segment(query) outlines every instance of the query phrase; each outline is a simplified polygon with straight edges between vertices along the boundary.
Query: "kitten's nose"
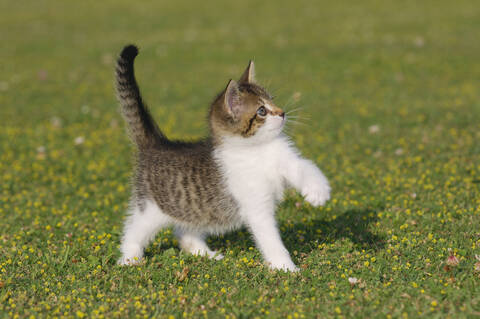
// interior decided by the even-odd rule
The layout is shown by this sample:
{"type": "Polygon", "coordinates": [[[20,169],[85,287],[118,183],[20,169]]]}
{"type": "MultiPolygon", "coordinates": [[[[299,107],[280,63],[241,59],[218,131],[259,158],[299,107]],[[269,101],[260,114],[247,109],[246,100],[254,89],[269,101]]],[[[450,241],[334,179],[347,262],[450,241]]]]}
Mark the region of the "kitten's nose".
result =
{"type": "Polygon", "coordinates": [[[285,112],[283,112],[279,115],[283,118],[285,118],[285,112]]]}

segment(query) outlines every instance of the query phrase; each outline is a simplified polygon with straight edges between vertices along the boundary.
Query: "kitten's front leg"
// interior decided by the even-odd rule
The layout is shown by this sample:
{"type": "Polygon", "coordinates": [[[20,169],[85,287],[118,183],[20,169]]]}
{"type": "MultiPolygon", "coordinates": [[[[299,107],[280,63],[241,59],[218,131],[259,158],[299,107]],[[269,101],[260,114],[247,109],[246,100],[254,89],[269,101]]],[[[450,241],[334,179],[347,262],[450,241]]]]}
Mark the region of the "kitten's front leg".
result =
{"type": "Polygon", "coordinates": [[[257,246],[261,252],[265,260],[271,269],[295,272],[299,270],[295,265],[291,259],[288,251],[283,244],[274,216],[274,207],[269,208],[263,207],[263,209],[258,206],[245,210],[243,214],[246,220],[246,223],[253,236],[257,246]]]}
{"type": "Polygon", "coordinates": [[[324,205],[330,198],[330,193],[331,189],[328,180],[318,167],[311,161],[303,158],[293,150],[289,149],[281,161],[281,171],[287,181],[301,193],[308,202],[314,206],[324,205]]]}
{"type": "Polygon", "coordinates": [[[300,190],[306,201],[307,201],[314,206],[324,205],[330,198],[330,193],[331,189],[329,183],[327,179],[318,167],[317,167],[311,162],[305,159],[300,165],[302,166],[301,170],[303,171],[303,180],[301,184],[300,190]]]}

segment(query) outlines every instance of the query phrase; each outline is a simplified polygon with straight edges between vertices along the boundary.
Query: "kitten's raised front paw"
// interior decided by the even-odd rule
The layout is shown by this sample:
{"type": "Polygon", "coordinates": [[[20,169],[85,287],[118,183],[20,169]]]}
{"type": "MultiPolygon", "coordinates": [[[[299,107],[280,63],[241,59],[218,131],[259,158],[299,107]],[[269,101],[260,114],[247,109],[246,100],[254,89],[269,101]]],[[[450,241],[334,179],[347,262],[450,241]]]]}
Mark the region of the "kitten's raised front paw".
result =
{"type": "Polygon", "coordinates": [[[302,194],[307,202],[314,206],[324,205],[330,198],[330,193],[331,189],[327,182],[320,182],[318,183],[313,183],[309,184],[302,190],[302,194]]]}

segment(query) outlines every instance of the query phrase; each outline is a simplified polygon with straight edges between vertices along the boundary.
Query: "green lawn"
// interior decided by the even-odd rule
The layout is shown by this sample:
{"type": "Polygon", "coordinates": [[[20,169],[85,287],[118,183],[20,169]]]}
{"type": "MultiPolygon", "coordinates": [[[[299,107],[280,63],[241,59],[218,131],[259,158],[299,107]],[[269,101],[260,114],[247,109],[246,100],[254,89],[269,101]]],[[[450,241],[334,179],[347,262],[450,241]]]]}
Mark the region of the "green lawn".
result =
{"type": "Polygon", "coordinates": [[[323,1],[238,1],[230,3],[223,1],[0,1],[0,317],[176,317],[245,318],[258,317],[455,318],[480,317],[480,265],[474,254],[480,255],[480,8],[477,1],[323,1]],[[329,178],[333,187],[332,200],[323,208],[312,208],[291,190],[278,209],[278,221],[287,247],[302,271],[296,274],[268,271],[246,230],[210,239],[210,245],[227,256],[219,262],[180,253],[170,230],[160,233],[148,250],[145,263],[138,267],[116,267],[123,216],[128,204],[132,152],[114,95],[113,74],[115,56],[130,41],[141,47],[137,64],[137,79],[162,129],[171,137],[193,139],[206,134],[206,112],[213,97],[232,78],[238,78],[250,59],[255,59],[258,80],[276,94],[276,104],[292,109],[299,106],[303,124],[292,125],[288,131],[305,156],[315,160],[329,178]],[[455,255],[459,265],[447,266],[447,257],[455,255]],[[357,278],[357,284],[349,284],[349,278],[357,278]]]}

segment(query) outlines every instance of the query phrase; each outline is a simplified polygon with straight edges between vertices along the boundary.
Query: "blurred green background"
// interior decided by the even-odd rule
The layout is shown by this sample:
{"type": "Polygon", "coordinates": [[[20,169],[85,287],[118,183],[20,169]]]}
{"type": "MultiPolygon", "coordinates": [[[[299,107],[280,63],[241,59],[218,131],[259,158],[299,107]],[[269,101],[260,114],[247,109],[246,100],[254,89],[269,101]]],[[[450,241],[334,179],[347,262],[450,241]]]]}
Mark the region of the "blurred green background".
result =
{"type": "Polygon", "coordinates": [[[127,316],[290,317],[474,317],[480,315],[479,293],[480,217],[480,129],[479,81],[480,77],[480,8],[477,1],[201,1],[12,1],[0,0],[0,316],[123,317],[127,316]],[[181,254],[169,229],[160,234],[148,251],[144,266],[125,269],[115,266],[122,220],[128,203],[132,148],[128,142],[114,95],[113,82],[114,61],[124,44],[135,43],[141,48],[135,69],[143,95],[162,129],[171,137],[192,139],[206,135],[206,114],[211,100],[231,78],[238,78],[251,58],[256,62],[257,79],[276,96],[276,103],[288,109],[299,108],[300,123],[292,123],[288,131],[304,155],[315,160],[332,182],[333,198],[324,208],[313,209],[292,191],[278,209],[278,219],[286,245],[303,271],[296,275],[268,272],[245,229],[209,242],[228,256],[222,263],[181,254]],[[448,266],[447,258],[454,256],[459,263],[448,266]],[[348,278],[358,278],[357,284],[350,284],[348,278]]]}

